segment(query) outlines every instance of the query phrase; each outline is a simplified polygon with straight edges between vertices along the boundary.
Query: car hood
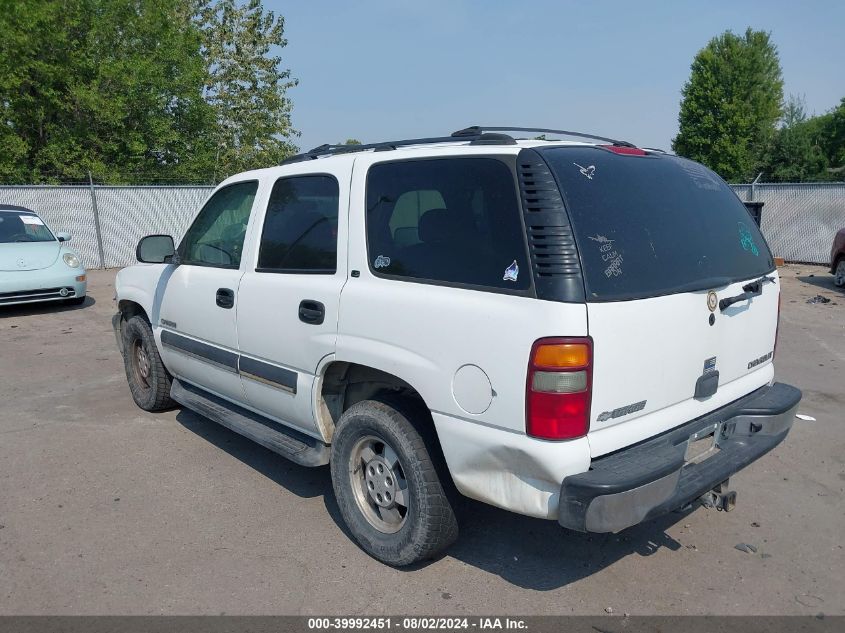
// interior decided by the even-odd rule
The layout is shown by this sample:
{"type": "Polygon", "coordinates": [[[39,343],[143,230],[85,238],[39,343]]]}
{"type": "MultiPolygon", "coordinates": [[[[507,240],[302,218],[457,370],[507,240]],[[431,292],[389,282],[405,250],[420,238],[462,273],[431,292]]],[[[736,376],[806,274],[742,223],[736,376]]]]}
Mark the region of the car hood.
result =
{"type": "Polygon", "coordinates": [[[24,242],[4,244],[0,244],[0,271],[27,271],[48,268],[56,262],[62,246],[56,240],[48,242],[34,242],[28,243],[24,242]]]}

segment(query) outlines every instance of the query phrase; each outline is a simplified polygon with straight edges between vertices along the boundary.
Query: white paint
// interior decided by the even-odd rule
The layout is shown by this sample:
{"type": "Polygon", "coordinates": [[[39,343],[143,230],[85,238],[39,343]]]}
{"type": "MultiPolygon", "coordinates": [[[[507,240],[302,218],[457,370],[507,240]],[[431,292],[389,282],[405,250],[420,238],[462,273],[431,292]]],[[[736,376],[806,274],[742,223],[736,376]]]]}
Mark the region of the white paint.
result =
{"type": "MultiPolygon", "coordinates": [[[[375,277],[370,267],[386,264],[381,254],[366,252],[365,190],[368,168],[381,161],[448,156],[515,156],[522,148],[545,144],[521,141],[513,146],[471,146],[459,140],[453,145],[422,146],[325,158],[245,173],[221,183],[221,187],[243,179],[260,181],[239,270],[165,265],[138,265],[122,270],[115,285],[118,298],[137,302],[148,313],[160,343],[161,317],[177,323],[179,333],[296,371],[298,376],[296,396],[160,349],[166,365],[174,373],[242,405],[330,442],[333,429],[317,414],[322,376],[332,360],[357,363],[393,374],[416,389],[430,408],[451,475],[462,494],[533,517],[556,517],[560,485],[566,476],[588,470],[591,458],[628,446],[727,404],[773,380],[771,360],[749,369],[747,364],[773,350],[779,285],[764,284],[762,295],[716,314],[716,324],[708,325],[707,290],[651,299],[587,305],[542,301],[526,297],[375,277]],[[340,183],[337,274],[331,275],[256,274],[258,240],[270,191],[278,177],[311,173],[332,173],[340,183]],[[541,441],[525,435],[525,383],[530,347],[540,337],[589,335],[594,341],[593,395],[589,436],[565,442],[541,441]],[[717,394],[700,402],[691,396],[706,359],[715,356],[721,380],[717,394]],[[298,303],[305,298],[322,302],[326,308],[325,322],[318,327],[298,320],[298,303]],[[646,399],[643,410],[599,423],[599,414],[646,399]],[[227,311],[215,305],[215,291],[222,286],[236,290],[236,308],[227,311]]],[[[592,238],[605,256],[610,276],[623,273],[611,239],[598,235],[592,238]]],[[[719,298],[740,294],[742,282],[717,290],[719,298]]],[[[579,167],[586,178],[593,179],[595,167],[579,167]]]]}
{"type": "MultiPolygon", "coordinates": [[[[701,416],[769,383],[773,376],[772,361],[768,360],[750,369],[748,363],[772,351],[775,340],[779,286],[779,282],[763,284],[763,294],[715,313],[715,324],[710,326],[707,290],[632,301],[588,304],[590,333],[594,341],[594,365],[590,439],[593,456],[598,456],[637,442],[701,416]],[[705,360],[715,356],[720,377],[717,394],[701,401],[693,398],[696,380],[702,375],[705,360]],[[647,401],[645,408],[633,414],[601,422],[599,414],[643,400],[647,401]]],[[[746,280],[716,290],[719,299],[741,294],[746,280]]]]}

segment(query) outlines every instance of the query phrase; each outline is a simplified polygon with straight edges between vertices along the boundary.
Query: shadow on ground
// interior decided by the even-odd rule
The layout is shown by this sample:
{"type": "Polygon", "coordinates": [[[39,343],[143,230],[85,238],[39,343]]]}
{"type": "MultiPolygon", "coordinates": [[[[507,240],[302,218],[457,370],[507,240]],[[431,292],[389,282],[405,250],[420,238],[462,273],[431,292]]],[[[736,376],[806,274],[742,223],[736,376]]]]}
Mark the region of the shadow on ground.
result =
{"type": "MultiPolygon", "coordinates": [[[[595,573],[629,555],[650,556],[662,548],[677,551],[683,546],[664,531],[684,518],[684,514],[674,513],[631,528],[618,535],[583,534],[562,529],[556,522],[530,518],[512,513],[461,497],[456,503],[461,533],[458,542],[448,549],[446,555],[489,573],[495,574],[517,586],[541,591],[557,589],[595,573]]],[[[308,468],[299,466],[215,423],[187,410],[181,410],[175,419],[186,428],[300,497],[311,498],[322,496],[329,515],[347,536],[351,537],[343,522],[334,496],[328,467],[308,468]]],[[[434,563],[430,562],[402,570],[410,573],[434,563]]]]}
{"type": "Polygon", "coordinates": [[[837,297],[841,298],[845,298],[845,287],[842,288],[835,286],[833,275],[827,274],[822,275],[810,275],[798,276],[797,278],[802,282],[829,292],[829,298],[834,299],[837,297]]]}
{"type": "Polygon", "coordinates": [[[94,305],[97,301],[88,294],[82,304],[75,305],[58,301],[51,301],[40,303],[23,304],[6,306],[0,306],[0,318],[9,317],[19,317],[67,312],[86,309],[94,305]]]}

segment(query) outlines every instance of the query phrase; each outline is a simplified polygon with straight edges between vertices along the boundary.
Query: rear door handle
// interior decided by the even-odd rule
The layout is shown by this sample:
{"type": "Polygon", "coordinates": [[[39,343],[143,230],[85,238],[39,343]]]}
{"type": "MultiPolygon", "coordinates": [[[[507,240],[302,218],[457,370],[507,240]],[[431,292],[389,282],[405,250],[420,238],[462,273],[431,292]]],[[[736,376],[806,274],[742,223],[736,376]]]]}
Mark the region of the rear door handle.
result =
{"type": "Polygon", "coordinates": [[[310,324],[318,325],[324,323],[325,313],[325,308],[323,303],[312,300],[303,300],[299,305],[299,319],[304,322],[310,324]]]}
{"type": "Polygon", "coordinates": [[[224,288],[219,288],[216,293],[216,305],[225,309],[231,309],[234,305],[234,292],[232,289],[224,288]]]}

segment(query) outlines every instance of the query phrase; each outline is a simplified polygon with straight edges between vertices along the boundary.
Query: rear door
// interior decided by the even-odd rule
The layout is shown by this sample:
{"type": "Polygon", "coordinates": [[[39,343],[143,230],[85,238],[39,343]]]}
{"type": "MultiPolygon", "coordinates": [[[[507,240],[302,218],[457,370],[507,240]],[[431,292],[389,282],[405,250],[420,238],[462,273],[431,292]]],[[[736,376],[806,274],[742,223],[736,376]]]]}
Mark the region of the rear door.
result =
{"type": "Polygon", "coordinates": [[[779,287],[769,248],[744,206],[720,178],[696,162],[662,154],[619,153],[617,148],[583,147],[543,149],[543,154],[559,181],[573,227],[584,274],[590,334],[594,341],[594,366],[590,440],[593,456],[611,452],[688,421],[724,405],[769,382],[773,374],[771,362],[776,337],[779,287]],[[721,310],[719,301],[745,293],[743,287],[764,277],[757,294],[721,310]]]}
{"type": "Polygon", "coordinates": [[[240,284],[237,321],[242,385],[250,406],[275,419],[297,427],[310,435],[329,441],[328,432],[319,428],[312,405],[314,381],[320,361],[335,352],[339,297],[347,276],[346,253],[346,233],[351,167],[353,159],[332,161],[320,172],[284,175],[274,182],[263,219],[258,249],[240,284]]]}

